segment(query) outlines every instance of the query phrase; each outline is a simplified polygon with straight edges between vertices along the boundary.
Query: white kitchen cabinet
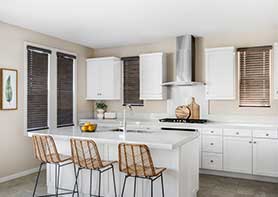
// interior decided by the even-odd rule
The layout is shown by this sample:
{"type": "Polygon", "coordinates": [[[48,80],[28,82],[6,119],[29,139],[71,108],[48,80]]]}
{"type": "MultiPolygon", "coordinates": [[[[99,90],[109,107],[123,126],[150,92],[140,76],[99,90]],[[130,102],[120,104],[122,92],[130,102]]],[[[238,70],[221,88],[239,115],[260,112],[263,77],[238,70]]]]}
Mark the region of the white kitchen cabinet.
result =
{"type": "Polygon", "coordinates": [[[273,60],[274,76],[273,74],[274,82],[274,87],[273,85],[274,91],[273,91],[274,93],[274,99],[278,99],[278,43],[275,43],[273,46],[273,60]]]}
{"type": "Polygon", "coordinates": [[[105,57],[103,58],[95,58],[87,59],[87,100],[119,100],[121,97],[121,62],[119,58],[113,57],[105,57]]]}
{"type": "Polygon", "coordinates": [[[205,60],[206,68],[206,98],[209,100],[232,100],[236,98],[236,83],[235,55],[235,51],[234,47],[225,47],[223,48],[209,48],[205,50],[205,54],[206,58],[205,60]]]}
{"type": "Polygon", "coordinates": [[[224,141],[223,143],[224,149],[223,153],[224,161],[223,168],[224,166],[224,171],[237,172],[242,173],[246,173],[251,174],[252,172],[252,140],[251,138],[231,137],[224,137],[224,141]]]}
{"type": "Polygon", "coordinates": [[[162,83],[166,81],[166,55],[163,53],[150,53],[148,54],[141,54],[140,57],[140,99],[143,100],[161,100],[166,99],[167,94],[166,93],[166,87],[162,86],[162,83]]]}
{"type": "Polygon", "coordinates": [[[278,177],[278,140],[276,139],[260,139],[254,138],[253,147],[253,174],[256,175],[270,176],[274,177],[278,177]]]}

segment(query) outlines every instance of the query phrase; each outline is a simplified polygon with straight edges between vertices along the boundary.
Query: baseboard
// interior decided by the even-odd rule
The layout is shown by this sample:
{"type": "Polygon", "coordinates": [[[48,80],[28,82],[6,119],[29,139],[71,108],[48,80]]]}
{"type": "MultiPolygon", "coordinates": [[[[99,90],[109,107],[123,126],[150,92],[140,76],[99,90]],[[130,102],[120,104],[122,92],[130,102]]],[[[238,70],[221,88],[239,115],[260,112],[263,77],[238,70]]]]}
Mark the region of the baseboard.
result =
{"type": "MultiPolygon", "coordinates": [[[[31,169],[17,173],[4,177],[1,177],[0,179],[0,183],[2,183],[16,179],[22,177],[38,172],[39,168],[35,168],[31,169]]],[[[43,165],[42,170],[45,170],[45,166],[44,167],[43,165]]]]}
{"type": "Polygon", "coordinates": [[[278,183],[278,178],[272,177],[261,176],[246,174],[237,173],[222,171],[212,170],[200,169],[200,174],[204,174],[211,175],[221,176],[235,178],[244,179],[260,181],[267,182],[278,183]]]}

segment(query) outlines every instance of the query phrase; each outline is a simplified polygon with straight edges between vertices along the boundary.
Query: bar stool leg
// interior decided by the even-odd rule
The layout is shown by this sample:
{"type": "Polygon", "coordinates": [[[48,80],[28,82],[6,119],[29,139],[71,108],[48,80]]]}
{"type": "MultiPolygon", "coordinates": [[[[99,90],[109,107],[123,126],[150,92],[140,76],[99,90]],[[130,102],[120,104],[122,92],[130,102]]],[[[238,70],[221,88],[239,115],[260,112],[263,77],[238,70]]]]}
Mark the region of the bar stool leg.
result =
{"type": "Polygon", "coordinates": [[[101,171],[99,169],[99,184],[98,193],[98,197],[100,197],[101,187],[101,171]]]}
{"type": "Polygon", "coordinates": [[[151,182],[151,197],[153,197],[153,180],[151,179],[150,178],[151,182]]]}
{"type": "Polygon", "coordinates": [[[162,193],[162,197],[164,197],[165,193],[164,195],[164,186],[163,177],[163,173],[161,173],[161,181],[162,193]]]}
{"type": "Polygon", "coordinates": [[[136,175],[134,178],[134,197],[136,197],[136,175]]]}
{"type": "Polygon", "coordinates": [[[78,180],[80,169],[78,168],[77,172],[76,170],[76,166],[77,165],[73,164],[74,166],[75,180],[74,189],[73,190],[72,197],[74,197],[75,192],[75,188],[77,192],[77,196],[79,197],[79,191],[78,184],[78,180]]]}
{"type": "Polygon", "coordinates": [[[92,196],[92,169],[90,169],[90,197],[92,196]]]}
{"type": "Polygon", "coordinates": [[[33,195],[31,196],[35,197],[35,195],[38,183],[41,171],[42,167],[44,164],[45,163],[41,163],[39,169],[36,179],[35,188],[34,186],[33,195]]]}
{"type": "Polygon", "coordinates": [[[124,195],[124,193],[126,182],[127,176],[125,176],[124,182],[122,190],[121,197],[125,196],[124,195]]]}
{"type": "Polygon", "coordinates": [[[114,167],[112,163],[112,173],[113,179],[114,189],[115,197],[117,197],[116,185],[115,178],[114,167]]]}
{"type": "Polygon", "coordinates": [[[56,164],[56,171],[57,169],[56,173],[57,171],[55,178],[56,187],[55,185],[56,192],[56,197],[60,196],[59,195],[59,189],[60,175],[60,165],[58,164],[56,164]]]}

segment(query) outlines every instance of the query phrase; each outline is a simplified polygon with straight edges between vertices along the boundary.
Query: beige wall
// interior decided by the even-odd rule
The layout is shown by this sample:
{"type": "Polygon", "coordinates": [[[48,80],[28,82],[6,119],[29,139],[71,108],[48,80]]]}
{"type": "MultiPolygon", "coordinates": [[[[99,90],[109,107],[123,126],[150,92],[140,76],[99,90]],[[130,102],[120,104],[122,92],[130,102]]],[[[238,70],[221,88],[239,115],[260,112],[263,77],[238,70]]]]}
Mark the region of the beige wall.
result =
{"type": "MultiPolygon", "coordinates": [[[[231,33],[209,35],[202,38],[197,38],[196,43],[196,81],[205,81],[205,72],[204,49],[212,47],[222,47],[229,46],[242,47],[251,46],[270,45],[278,41],[278,31],[273,30],[272,32],[247,32],[235,33],[231,31],[231,33]]],[[[174,74],[175,54],[175,38],[169,38],[169,39],[153,44],[138,45],[121,47],[116,48],[98,49],[95,50],[95,57],[104,56],[116,56],[120,57],[137,55],[141,53],[160,51],[166,52],[168,60],[168,80],[173,79],[174,74]]],[[[233,101],[213,101],[209,102],[209,113],[215,115],[264,115],[269,116],[274,115],[278,115],[278,101],[272,100],[271,108],[238,108],[238,100],[233,101]]],[[[137,107],[136,111],[145,112],[166,112],[166,101],[146,101],[144,107],[137,107]]],[[[119,111],[120,109],[121,102],[109,101],[111,102],[107,102],[111,110],[119,111]]]]}
{"type": "Polygon", "coordinates": [[[36,167],[37,163],[33,158],[32,148],[30,139],[24,136],[23,125],[24,120],[23,109],[23,75],[24,41],[27,41],[76,53],[78,56],[78,108],[78,112],[89,112],[92,108],[92,103],[85,101],[85,59],[88,57],[92,57],[93,50],[85,47],[58,39],[17,27],[5,24],[0,22],[0,67],[11,68],[17,69],[19,73],[18,102],[18,110],[12,111],[0,111],[0,167],[0,178],[29,169],[36,167]]]}

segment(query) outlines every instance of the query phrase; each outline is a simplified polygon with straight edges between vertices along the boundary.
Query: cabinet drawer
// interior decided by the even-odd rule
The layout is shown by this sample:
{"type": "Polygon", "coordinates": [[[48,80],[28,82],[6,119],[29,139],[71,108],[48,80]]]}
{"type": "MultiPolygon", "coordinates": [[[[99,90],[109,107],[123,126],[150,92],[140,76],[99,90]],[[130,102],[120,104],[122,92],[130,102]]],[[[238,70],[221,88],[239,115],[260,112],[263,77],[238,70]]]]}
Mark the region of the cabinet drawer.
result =
{"type": "Polygon", "coordinates": [[[232,136],[247,137],[252,137],[252,132],[251,130],[243,129],[224,129],[224,136],[232,136]]]}
{"type": "Polygon", "coordinates": [[[222,136],[203,136],[202,139],[202,151],[208,152],[221,153],[222,153],[222,136]]]}
{"type": "Polygon", "coordinates": [[[253,130],[253,137],[260,138],[278,138],[278,135],[277,130],[253,130]]]}
{"type": "Polygon", "coordinates": [[[222,154],[210,153],[203,153],[202,156],[202,168],[204,169],[221,170],[223,169],[222,162],[223,156],[222,154]]]}
{"type": "Polygon", "coordinates": [[[207,135],[222,135],[222,129],[220,128],[203,128],[202,130],[202,134],[207,135]]]}

